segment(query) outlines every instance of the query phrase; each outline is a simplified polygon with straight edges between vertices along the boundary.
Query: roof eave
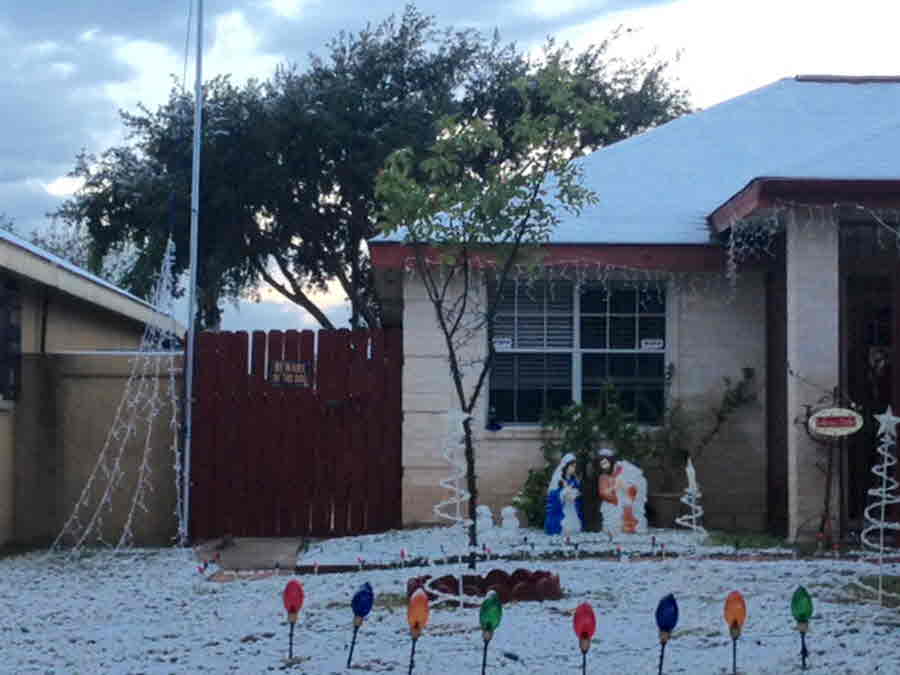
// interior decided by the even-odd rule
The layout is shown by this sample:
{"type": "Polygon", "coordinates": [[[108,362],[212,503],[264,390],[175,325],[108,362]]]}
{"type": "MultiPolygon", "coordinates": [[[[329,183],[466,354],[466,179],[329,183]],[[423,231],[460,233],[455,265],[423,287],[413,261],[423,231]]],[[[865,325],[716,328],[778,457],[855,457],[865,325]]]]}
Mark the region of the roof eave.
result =
{"type": "Polygon", "coordinates": [[[714,231],[720,233],[730,228],[734,223],[774,206],[780,200],[789,199],[795,202],[812,205],[825,205],[852,202],[860,203],[873,208],[895,208],[900,206],[900,179],[834,179],[799,177],[756,177],[706,217],[714,231]]]}

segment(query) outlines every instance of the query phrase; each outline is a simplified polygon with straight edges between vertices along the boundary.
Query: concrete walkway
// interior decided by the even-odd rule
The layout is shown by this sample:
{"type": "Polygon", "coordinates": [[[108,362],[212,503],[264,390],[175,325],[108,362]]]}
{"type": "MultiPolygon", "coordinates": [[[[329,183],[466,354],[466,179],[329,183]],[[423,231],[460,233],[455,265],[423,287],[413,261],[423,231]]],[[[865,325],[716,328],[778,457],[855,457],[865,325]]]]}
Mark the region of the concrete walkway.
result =
{"type": "Polygon", "coordinates": [[[226,571],[283,569],[291,570],[295,568],[298,548],[302,545],[302,538],[227,538],[205,542],[193,549],[199,561],[211,560],[218,554],[220,567],[226,571]]]}

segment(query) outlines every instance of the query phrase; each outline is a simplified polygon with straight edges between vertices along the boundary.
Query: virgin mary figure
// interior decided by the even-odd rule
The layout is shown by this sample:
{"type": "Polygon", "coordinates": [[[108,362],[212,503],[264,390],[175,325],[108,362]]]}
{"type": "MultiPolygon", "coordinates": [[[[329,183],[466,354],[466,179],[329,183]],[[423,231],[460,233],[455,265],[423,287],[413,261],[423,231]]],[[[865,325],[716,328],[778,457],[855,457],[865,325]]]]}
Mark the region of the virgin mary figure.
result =
{"type": "Polygon", "coordinates": [[[583,523],[581,483],[575,475],[576,461],[574,454],[568,452],[562,459],[553,474],[547,490],[546,505],[545,530],[547,534],[573,534],[581,532],[583,523]]]}

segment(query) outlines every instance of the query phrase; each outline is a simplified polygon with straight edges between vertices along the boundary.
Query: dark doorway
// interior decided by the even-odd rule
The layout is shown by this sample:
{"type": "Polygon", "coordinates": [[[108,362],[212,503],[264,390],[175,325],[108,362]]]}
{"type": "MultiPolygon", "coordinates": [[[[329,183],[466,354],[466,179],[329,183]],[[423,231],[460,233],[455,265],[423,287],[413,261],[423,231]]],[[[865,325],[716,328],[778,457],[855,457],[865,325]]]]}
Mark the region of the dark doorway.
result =
{"type": "Polygon", "coordinates": [[[895,285],[893,275],[886,274],[877,276],[850,275],[846,280],[846,389],[850,399],[862,407],[860,411],[864,418],[864,428],[847,440],[845,495],[846,515],[850,529],[858,531],[864,523],[864,510],[868,502],[867,490],[871,487],[873,478],[871,467],[878,461],[876,436],[877,426],[872,415],[882,413],[893,401],[892,363],[895,359],[894,312],[895,285]]]}

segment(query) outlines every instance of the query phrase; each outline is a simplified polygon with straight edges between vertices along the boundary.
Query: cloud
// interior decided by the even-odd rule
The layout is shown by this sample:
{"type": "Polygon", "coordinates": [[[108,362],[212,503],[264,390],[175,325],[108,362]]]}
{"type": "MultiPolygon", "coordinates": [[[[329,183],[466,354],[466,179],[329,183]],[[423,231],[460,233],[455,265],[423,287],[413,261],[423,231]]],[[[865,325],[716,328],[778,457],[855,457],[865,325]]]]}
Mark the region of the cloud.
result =
{"type": "Polygon", "coordinates": [[[826,3],[807,0],[758,0],[753,3],[731,3],[718,0],[677,0],[658,6],[615,12],[596,20],[564,30],[559,37],[582,47],[620,25],[636,28],[620,45],[625,56],[644,55],[657,48],[660,56],[674,61],[673,71],[690,91],[695,105],[705,107],[767,84],[778,79],[799,74],[895,74],[900,72],[900,55],[894,47],[896,26],[900,20],[900,5],[873,0],[860,0],[854,3],[826,3]]]}
{"type": "Polygon", "coordinates": [[[279,63],[284,60],[284,56],[266,51],[263,47],[262,33],[249,23],[244,13],[240,11],[232,11],[214,17],[213,42],[204,60],[208,59],[208,65],[204,67],[204,79],[219,74],[230,74],[234,83],[242,83],[250,78],[264,79],[270,77],[279,63]]]}

